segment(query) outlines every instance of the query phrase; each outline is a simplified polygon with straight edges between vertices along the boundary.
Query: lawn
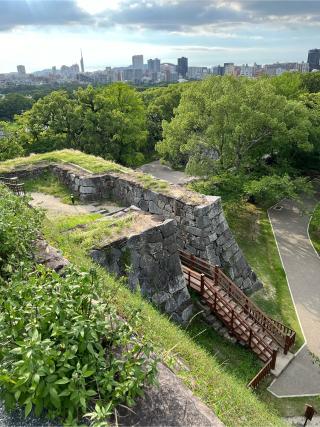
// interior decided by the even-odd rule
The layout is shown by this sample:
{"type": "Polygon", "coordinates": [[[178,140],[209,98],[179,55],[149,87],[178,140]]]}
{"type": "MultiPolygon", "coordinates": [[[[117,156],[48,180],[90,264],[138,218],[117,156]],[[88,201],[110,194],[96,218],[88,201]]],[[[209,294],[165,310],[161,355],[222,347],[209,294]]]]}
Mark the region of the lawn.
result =
{"type": "Polygon", "coordinates": [[[320,203],[319,203],[314,211],[314,212],[311,219],[309,227],[309,231],[310,237],[315,248],[319,255],[320,255],[320,203]]]}
{"type": "Polygon", "coordinates": [[[141,314],[144,320],[138,332],[155,345],[158,352],[162,357],[177,373],[196,395],[211,407],[227,426],[279,426],[284,424],[273,407],[259,400],[255,394],[246,388],[247,383],[259,369],[260,364],[251,352],[239,346],[231,344],[220,337],[209,327],[196,318],[191,323],[186,330],[181,328],[170,321],[167,316],[161,314],[138,293],[131,293],[123,280],[116,280],[102,268],[96,265],[88,256],[83,246],[79,244],[66,232],[70,225],[74,226],[86,222],[92,226],[92,218],[75,217],[67,219],[58,219],[54,221],[46,219],[43,232],[50,243],[61,249],[66,257],[75,264],[86,269],[95,268],[104,282],[107,289],[113,291],[113,302],[117,307],[119,314],[125,317],[130,315],[133,309],[141,309],[141,314]]]}

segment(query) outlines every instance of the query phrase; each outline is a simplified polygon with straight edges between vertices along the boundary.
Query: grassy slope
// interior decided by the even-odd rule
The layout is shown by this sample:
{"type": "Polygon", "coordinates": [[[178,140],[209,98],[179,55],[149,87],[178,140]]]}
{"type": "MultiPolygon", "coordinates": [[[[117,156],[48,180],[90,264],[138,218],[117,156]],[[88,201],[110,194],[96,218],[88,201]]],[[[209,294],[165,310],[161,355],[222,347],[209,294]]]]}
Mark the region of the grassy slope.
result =
{"type": "Polygon", "coordinates": [[[316,208],[314,212],[310,223],[309,230],[310,237],[312,241],[314,246],[320,256],[320,203],[319,203],[316,208]]]}
{"type": "Polygon", "coordinates": [[[183,330],[171,322],[166,316],[162,315],[137,293],[131,293],[119,280],[115,280],[103,269],[96,266],[86,254],[82,246],[67,233],[60,233],[71,225],[75,226],[78,221],[84,223],[84,217],[70,218],[67,222],[51,221],[47,220],[44,229],[45,235],[50,242],[61,249],[68,258],[77,265],[86,268],[95,267],[104,281],[107,288],[112,290],[114,295],[114,301],[121,315],[128,316],[135,309],[141,308],[144,321],[141,327],[140,333],[157,345],[157,349],[167,362],[176,365],[175,361],[179,358],[187,365],[189,369],[179,368],[179,375],[193,391],[197,395],[213,409],[227,426],[276,426],[284,424],[271,407],[264,404],[249,390],[245,386],[248,380],[256,373],[258,366],[257,361],[251,353],[240,347],[228,343],[217,335],[198,320],[194,320],[187,330],[183,330]]]}
{"type": "Polygon", "coordinates": [[[83,153],[79,151],[68,149],[65,150],[55,151],[39,154],[33,154],[27,157],[20,157],[2,162],[0,162],[0,173],[12,170],[17,167],[45,161],[52,162],[60,162],[73,163],[90,171],[95,173],[104,172],[125,172],[130,170],[111,161],[105,160],[101,158],[83,153]]]}
{"type": "Polygon", "coordinates": [[[33,154],[27,157],[21,157],[0,162],[0,174],[3,173],[13,171],[15,168],[38,163],[45,162],[70,163],[74,164],[94,173],[113,172],[127,174],[131,176],[144,187],[159,191],[165,192],[170,188],[167,182],[162,180],[156,179],[150,175],[135,171],[108,160],[95,156],[83,153],[79,151],[70,149],[62,150],[39,154],[33,154]]]}

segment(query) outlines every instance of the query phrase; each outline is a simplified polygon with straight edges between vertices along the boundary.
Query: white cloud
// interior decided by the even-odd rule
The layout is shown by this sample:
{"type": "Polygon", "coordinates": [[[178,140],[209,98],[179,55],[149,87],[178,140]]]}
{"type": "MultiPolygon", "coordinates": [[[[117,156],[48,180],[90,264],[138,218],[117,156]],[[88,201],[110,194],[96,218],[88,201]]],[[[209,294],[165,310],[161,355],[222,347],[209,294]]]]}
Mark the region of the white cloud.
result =
{"type": "Polygon", "coordinates": [[[119,9],[122,2],[122,0],[77,0],[77,3],[80,8],[89,13],[92,15],[98,14],[104,11],[111,10],[117,10],[119,9]]]}

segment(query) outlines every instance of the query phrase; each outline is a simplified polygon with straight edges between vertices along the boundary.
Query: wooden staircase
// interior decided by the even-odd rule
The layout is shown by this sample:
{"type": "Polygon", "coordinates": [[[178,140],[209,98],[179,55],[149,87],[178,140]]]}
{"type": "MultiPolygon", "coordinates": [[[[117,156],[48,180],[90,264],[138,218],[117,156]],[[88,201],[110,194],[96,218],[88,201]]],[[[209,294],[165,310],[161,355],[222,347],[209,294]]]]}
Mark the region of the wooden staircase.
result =
{"type": "Polygon", "coordinates": [[[25,194],[24,183],[20,183],[17,177],[8,178],[1,176],[0,177],[0,184],[2,184],[6,186],[8,188],[14,193],[19,196],[24,196],[25,194]]]}
{"type": "Polygon", "coordinates": [[[275,320],[269,317],[264,313],[223,273],[222,269],[209,263],[186,252],[180,250],[180,257],[183,271],[188,287],[200,294],[202,298],[210,308],[213,314],[223,322],[228,329],[230,334],[239,341],[245,344],[266,364],[264,367],[254,379],[254,384],[248,384],[253,388],[257,386],[261,379],[269,373],[271,369],[275,369],[276,356],[279,349],[282,348],[285,355],[293,345],[295,340],[295,331],[275,320]]]}

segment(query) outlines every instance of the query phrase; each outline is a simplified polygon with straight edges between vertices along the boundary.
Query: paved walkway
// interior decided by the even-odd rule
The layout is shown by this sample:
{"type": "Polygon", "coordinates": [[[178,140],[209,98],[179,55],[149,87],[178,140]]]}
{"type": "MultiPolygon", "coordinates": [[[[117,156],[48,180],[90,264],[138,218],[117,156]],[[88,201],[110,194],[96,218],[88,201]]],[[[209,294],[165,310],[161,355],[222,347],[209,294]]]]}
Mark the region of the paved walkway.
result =
{"type": "Polygon", "coordinates": [[[320,358],[320,259],[309,240],[308,229],[310,216],[320,197],[319,193],[314,197],[304,197],[303,202],[304,213],[296,202],[285,199],[269,210],[269,215],[274,231],[278,247],[297,312],[307,344],[297,355],[281,375],[272,384],[268,390],[280,397],[302,395],[313,395],[320,394],[320,365],[314,361],[310,351],[320,358]]]}
{"type": "Polygon", "coordinates": [[[168,166],[161,164],[159,160],[152,162],[144,165],[139,168],[142,172],[150,174],[159,179],[165,180],[173,184],[183,185],[193,180],[194,178],[187,175],[183,172],[174,170],[168,166]]]}

